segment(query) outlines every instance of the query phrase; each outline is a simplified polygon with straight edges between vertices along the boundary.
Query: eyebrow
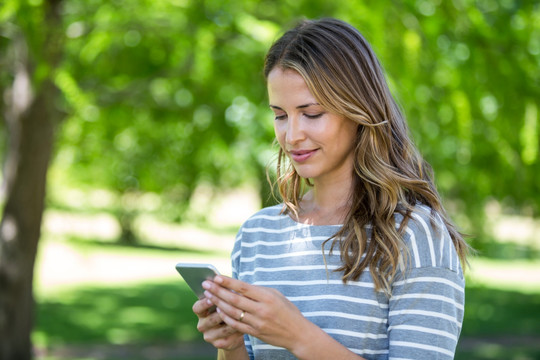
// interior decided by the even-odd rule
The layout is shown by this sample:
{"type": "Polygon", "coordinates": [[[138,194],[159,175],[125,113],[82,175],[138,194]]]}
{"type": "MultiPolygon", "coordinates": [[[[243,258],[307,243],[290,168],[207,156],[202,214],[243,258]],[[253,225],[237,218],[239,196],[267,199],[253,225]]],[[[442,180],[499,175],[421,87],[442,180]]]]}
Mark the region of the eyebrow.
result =
{"type": "MultiPolygon", "coordinates": [[[[306,108],[312,106],[320,106],[320,104],[318,103],[307,103],[309,104],[305,104],[297,106],[296,109],[301,109],[306,108]]],[[[270,104],[269,107],[275,109],[280,110],[284,111],[283,110],[281,107],[274,105],[270,104]]]]}

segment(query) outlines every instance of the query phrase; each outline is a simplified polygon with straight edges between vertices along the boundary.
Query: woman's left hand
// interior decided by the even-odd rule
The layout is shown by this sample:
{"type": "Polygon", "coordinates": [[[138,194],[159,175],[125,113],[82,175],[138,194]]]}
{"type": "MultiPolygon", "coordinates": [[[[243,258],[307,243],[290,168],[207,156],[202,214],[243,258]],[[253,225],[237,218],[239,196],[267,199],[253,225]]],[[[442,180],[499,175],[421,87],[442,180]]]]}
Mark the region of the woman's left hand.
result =
{"type": "Polygon", "coordinates": [[[226,324],[240,332],[252,335],[269,344],[289,349],[289,351],[294,352],[293,347],[301,344],[301,336],[306,334],[305,329],[313,324],[304,317],[295,305],[278,291],[274,289],[253,285],[238,280],[223,276],[216,276],[213,281],[204,281],[203,286],[206,290],[205,295],[216,306],[220,316],[226,324]]]}

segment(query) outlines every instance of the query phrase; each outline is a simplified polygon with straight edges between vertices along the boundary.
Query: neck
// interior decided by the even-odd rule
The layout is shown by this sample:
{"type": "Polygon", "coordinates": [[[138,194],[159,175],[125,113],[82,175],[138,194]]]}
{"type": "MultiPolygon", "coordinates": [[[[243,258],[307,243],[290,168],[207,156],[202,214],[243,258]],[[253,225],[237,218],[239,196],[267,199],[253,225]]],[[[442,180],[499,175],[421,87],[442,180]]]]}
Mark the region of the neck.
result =
{"type": "Polygon", "coordinates": [[[313,189],[307,192],[303,198],[300,205],[299,221],[305,223],[316,225],[330,225],[343,224],[346,216],[350,208],[350,196],[352,188],[352,177],[340,179],[334,179],[328,182],[318,181],[314,181],[313,189]]]}

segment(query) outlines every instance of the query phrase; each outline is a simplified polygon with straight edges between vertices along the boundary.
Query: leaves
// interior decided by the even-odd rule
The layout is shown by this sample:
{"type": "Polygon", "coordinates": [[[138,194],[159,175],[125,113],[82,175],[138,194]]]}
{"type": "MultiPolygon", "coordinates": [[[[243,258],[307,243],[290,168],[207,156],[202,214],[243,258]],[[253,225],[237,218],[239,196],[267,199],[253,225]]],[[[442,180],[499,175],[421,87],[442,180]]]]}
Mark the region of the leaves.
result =
{"type": "MultiPolygon", "coordinates": [[[[58,139],[55,167],[77,181],[122,192],[129,190],[158,192],[178,203],[186,203],[200,181],[219,187],[233,187],[247,181],[265,182],[263,170],[267,164],[273,133],[262,70],[264,55],[272,41],[301,17],[334,16],[350,22],[361,30],[373,46],[385,67],[392,90],[405,110],[413,136],[421,151],[435,169],[438,186],[445,197],[457,203],[456,211],[473,216],[483,213],[483,205],[492,197],[511,206],[529,206],[538,215],[540,186],[534,175],[540,172],[538,156],[538,100],[540,96],[540,6],[534,1],[457,0],[453,1],[421,0],[334,3],[319,0],[290,2],[235,0],[226,2],[173,0],[143,1],[70,0],[64,3],[63,29],[68,39],[64,48],[62,67],[55,72],[56,83],[65,95],[59,105],[68,115],[58,139]]],[[[20,26],[31,43],[39,44],[41,33],[39,22],[42,5],[10,0],[0,11],[0,18],[4,20],[0,47],[9,46],[9,26],[20,26]]],[[[51,71],[36,58],[44,72],[51,71]]],[[[10,78],[2,75],[0,82],[5,84],[10,78]]]]}

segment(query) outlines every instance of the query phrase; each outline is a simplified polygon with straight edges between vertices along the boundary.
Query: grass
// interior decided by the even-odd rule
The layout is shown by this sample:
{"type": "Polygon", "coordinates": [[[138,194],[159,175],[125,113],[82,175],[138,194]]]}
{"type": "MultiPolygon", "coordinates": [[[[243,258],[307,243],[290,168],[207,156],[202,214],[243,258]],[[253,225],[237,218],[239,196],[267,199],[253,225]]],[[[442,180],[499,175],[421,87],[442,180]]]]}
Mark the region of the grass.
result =
{"type": "Polygon", "coordinates": [[[500,360],[504,359],[515,360],[536,360],[540,359],[540,350],[532,350],[528,347],[516,347],[506,348],[502,345],[487,345],[479,348],[473,351],[457,351],[455,358],[457,360],[500,360]]]}
{"type": "MultiPolygon", "coordinates": [[[[213,250],[202,250],[196,246],[146,245],[127,247],[106,242],[74,237],[62,237],[57,235],[43,239],[36,269],[36,296],[37,300],[36,323],[33,339],[37,349],[37,358],[45,360],[68,359],[171,359],[198,360],[215,359],[215,350],[206,344],[196,329],[197,319],[190,309],[196,298],[172,268],[176,261],[195,260],[224,264],[228,264],[228,255],[220,246],[205,247],[213,250]]],[[[538,271],[538,261],[504,262],[478,259],[478,268],[487,269],[479,281],[469,280],[466,295],[465,319],[456,359],[479,360],[493,360],[498,359],[525,360],[540,359],[540,287],[529,286],[530,276],[538,271]],[[487,281],[489,275],[500,269],[522,269],[523,273],[515,272],[513,281],[487,281]]]]}
{"type": "Polygon", "coordinates": [[[143,245],[129,247],[75,238],[61,239],[48,237],[43,243],[36,269],[36,296],[37,300],[36,319],[33,341],[37,351],[37,358],[46,360],[61,359],[198,359],[215,358],[215,350],[205,343],[196,328],[197,319],[190,309],[196,298],[174,269],[174,264],[179,261],[205,261],[213,263],[228,261],[226,253],[213,250],[205,251],[191,249],[143,245]]]}
{"type": "MultiPolygon", "coordinates": [[[[168,349],[175,344],[189,342],[203,346],[202,338],[196,330],[196,318],[191,311],[191,306],[195,298],[188,288],[180,281],[163,281],[161,282],[147,282],[132,286],[112,287],[108,286],[76,288],[59,292],[55,296],[44,299],[38,304],[37,324],[34,336],[36,343],[46,347],[61,347],[65,345],[77,345],[114,344],[119,346],[133,344],[136,349],[144,345],[158,349],[162,346],[168,349]]],[[[520,360],[540,358],[540,349],[538,344],[511,344],[511,339],[521,336],[540,338],[540,296],[536,294],[528,294],[483,287],[468,287],[467,292],[467,302],[462,339],[466,345],[468,338],[497,339],[495,343],[482,343],[470,348],[458,348],[456,359],[511,359],[520,360]]],[[[180,355],[180,359],[206,359],[215,358],[215,354],[204,357],[184,357],[180,355]]],[[[156,359],[161,358],[147,351],[146,357],[140,358],[156,359]]],[[[203,348],[202,353],[211,352],[207,348],[203,348]]],[[[124,358],[136,359],[133,355],[124,358]]]]}
{"type": "Polygon", "coordinates": [[[43,299],[39,304],[37,335],[48,343],[62,344],[101,343],[119,344],[149,342],[198,341],[199,335],[195,329],[196,317],[189,309],[196,298],[184,284],[179,282],[156,282],[124,287],[86,287],[59,292],[54,298],[43,299]]]}
{"type": "MultiPolygon", "coordinates": [[[[196,298],[181,281],[163,281],[161,282],[148,282],[134,286],[102,287],[84,287],[61,291],[55,296],[44,299],[38,304],[37,324],[34,336],[35,343],[44,347],[60,348],[66,346],[111,344],[120,346],[125,345],[135,345],[135,350],[145,346],[158,352],[174,344],[193,343],[203,345],[203,339],[196,329],[197,319],[190,309],[196,298]]],[[[145,350],[149,353],[146,358],[155,358],[150,350],[145,350]]]]}
{"type": "Polygon", "coordinates": [[[482,286],[469,286],[466,290],[466,302],[464,324],[462,335],[464,337],[481,336],[485,337],[510,335],[514,336],[525,336],[536,335],[540,338],[540,294],[525,294],[520,292],[505,290],[482,286]]]}
{"type": "Polygon", "coordinates": [[[455,359],[480,360],[497,360],[501,359],[520,360],[527,360],[540,359],[540,293],[524,293],[512,290],[506,290],[483,286],[468,286],[466,290],[466,300],[464,324],[455,359]]]}

